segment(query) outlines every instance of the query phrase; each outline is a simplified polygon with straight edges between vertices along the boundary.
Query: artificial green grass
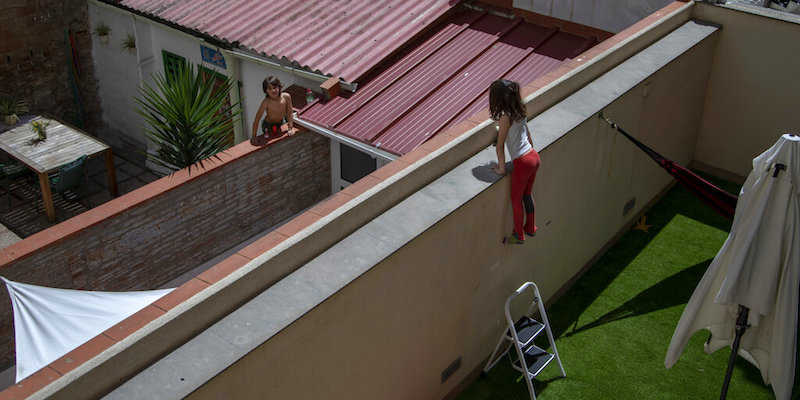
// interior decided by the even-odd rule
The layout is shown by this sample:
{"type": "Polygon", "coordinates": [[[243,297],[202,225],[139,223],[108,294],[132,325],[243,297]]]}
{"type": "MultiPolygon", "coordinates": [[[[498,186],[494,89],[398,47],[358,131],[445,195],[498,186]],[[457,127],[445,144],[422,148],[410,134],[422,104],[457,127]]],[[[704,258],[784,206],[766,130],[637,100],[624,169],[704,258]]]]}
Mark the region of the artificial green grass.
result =
{"type": "MultiPolygon", "coordinates": [[[[702,348],[709,332],[701,330],[692,337],[677,363],[670,369],[664,368],[664,359],[672,335],[686,303],[706,269],[728,236],[731,222],[716,214],[679,184],[646,213],[649,232],[630,230],[561,298],[547,310],[567,377],[560,377],[557,365],[553,362],[533,381],[538,400],[557,399],[715,399],[719,397],[730,353],[729,347],[707,356],[702,348]]],[[[500,361],[488,374],[471,384],[457,399],[462,400],[493,399],[528,399],[529,395],[521,374],[511,368],[506,358],[500,361]]],[[[738,357],[728,393],[728,399],[774,399],[772,389],[764,384],[758,369],[738,357]]],[[[739,193],[736,185],[714,180],[731,193],[739,193]]],[[[536,341],[541,345],[547,345],[545,334],[536,341]]]]}

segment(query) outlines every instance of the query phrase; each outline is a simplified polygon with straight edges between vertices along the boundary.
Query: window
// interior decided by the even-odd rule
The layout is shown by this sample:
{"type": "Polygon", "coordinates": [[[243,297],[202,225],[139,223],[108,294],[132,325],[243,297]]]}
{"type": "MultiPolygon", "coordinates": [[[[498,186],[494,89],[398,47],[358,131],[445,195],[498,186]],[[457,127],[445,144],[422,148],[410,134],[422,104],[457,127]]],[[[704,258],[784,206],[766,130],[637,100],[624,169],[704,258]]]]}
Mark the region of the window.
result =
{"type": "Polygon", "coordinates": [[[341,179],[351,183],[353,183],[372,172],[376,170],[376,159],[367,154],[340,143],[340,151],[341,179]]]}
{"type": "Polygon", "coordinates": [[[163,62],[164,62],[165,75],[167,79],[173,79],[176,77],[178,70],[184,66],[186,61],[185,57],[180,56],[169,52],[162,49],[163,62]]]}

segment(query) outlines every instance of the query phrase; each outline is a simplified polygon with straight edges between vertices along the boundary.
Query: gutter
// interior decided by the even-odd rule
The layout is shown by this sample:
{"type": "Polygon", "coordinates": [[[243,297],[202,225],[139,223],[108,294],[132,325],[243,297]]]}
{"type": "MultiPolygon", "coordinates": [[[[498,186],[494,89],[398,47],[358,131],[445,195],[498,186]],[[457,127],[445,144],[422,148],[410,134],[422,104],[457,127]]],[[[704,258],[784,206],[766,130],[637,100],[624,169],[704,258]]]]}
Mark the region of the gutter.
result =
{"type": "MultiPolygon", "coordinates": [[[[124,11],[134,16],[138,16],[192,36],[221,49],[236,57],[268,65],[275,68],[282,69],[294,75],[304,77],[321,83],[326,81],[331,77],[329,76],[282,64],[269,59],[268,57],[243,51],[244,47],[242,47],[238,41],[230,42],[213,36],[195,29],[186,27],[173,22],[118,3],[118,0],[88,0],[95,4],[101,4],[124,11]]],[[[340,80],[340,84],[343,89],[353,92],[357,89],[357,84],[340,80]]]]}
{"type": "MultiPolygon", "coordinates": [[[[304,77],[322,83],[330,79],[330,76],[325,75],[283,64],[273,61],[262,55],[244,51],[239,49],[229,49],[228,53],[239,58],[267,65],[274,68],[283,70],[293,75],[304,77]]],[[[340,84],[342,89],[354,92],[357,88],[357,84],[344,81],[340,79],[340,84]]]]}
{"type": "Polygon", "coordinates": [[[293,118],[294,122],[314,132],[357,149],[373,157],[390,162],[395,160],[400,157],[380,149],[377,146],[372,146],[337,133],[320,125],[305,120],[295,115],[293,118]]]}

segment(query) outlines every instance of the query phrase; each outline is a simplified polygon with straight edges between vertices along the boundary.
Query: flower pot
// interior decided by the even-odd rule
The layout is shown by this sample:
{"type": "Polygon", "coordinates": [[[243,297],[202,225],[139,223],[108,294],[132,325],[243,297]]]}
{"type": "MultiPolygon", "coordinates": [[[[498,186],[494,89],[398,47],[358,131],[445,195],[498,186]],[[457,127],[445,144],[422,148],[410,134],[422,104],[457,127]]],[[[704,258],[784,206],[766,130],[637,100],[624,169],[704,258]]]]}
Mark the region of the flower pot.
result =
{"type": "Polygon", "coordinates": [[[99,38],[101,42],[106,43],[108,43],[109,39],[109,35],[101,35],[97,37],[99,38]]]}
{"type": "Polygon", "coordinates": [[[16,124],[19,120],[19,119],[16,115],[12,114],[7,114],[9,115],[4,115],[4,121],[7,126],[11,126],[16,124]]]}

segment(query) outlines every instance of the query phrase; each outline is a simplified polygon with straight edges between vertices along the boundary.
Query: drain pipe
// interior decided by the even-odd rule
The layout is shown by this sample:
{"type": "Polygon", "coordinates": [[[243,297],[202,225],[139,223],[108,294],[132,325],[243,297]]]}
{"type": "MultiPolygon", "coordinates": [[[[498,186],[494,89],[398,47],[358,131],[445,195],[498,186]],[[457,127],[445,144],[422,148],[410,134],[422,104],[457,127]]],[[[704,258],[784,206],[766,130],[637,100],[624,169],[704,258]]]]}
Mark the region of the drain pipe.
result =
{"type": "Polygon", "coordinates": [[[374,147],[362,142],[353,139],[337,133],[320,125],[305,120],[295,115],[293,119],[295,123],[323,136],[327,137],[332,140],[343,143],[360,151],[366,153],[375,158],[390,162],[398,158],[398,156],[379,149],[379,144],[374,147]]]}

